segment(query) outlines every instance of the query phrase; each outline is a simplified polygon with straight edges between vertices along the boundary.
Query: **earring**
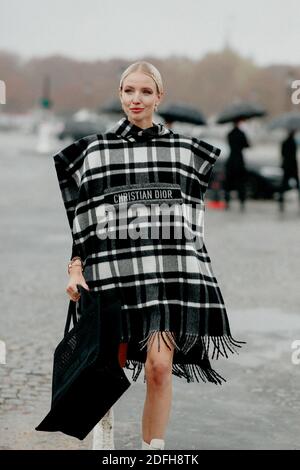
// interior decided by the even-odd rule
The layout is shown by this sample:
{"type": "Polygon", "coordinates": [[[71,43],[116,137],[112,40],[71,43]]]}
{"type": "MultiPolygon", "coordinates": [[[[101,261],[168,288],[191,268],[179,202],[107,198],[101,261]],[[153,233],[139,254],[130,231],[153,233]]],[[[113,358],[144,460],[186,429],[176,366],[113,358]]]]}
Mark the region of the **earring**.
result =
{"type": "Polygon", "coordinates": [[[154,109],[156,112],[158,108],[158,104],[156,102],[154,109]]]}

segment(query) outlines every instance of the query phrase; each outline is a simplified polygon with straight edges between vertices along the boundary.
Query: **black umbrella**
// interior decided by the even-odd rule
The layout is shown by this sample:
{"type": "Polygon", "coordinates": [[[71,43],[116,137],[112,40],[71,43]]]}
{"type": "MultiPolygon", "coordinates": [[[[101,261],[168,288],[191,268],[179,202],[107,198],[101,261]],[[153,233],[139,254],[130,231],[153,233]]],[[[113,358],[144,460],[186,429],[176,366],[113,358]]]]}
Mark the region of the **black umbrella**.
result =
{"type": "Polygon", "coordinates": [[[296,112],[294,111],[292,112],[285,113],[283,114],[278,116],[271,120],[267,127],[271,130],[279,128],[281,128],[285,129],[289,131],[296,130],[300,129],[300,112],[296,112]]]}
{"type": "Polygon", "coordinates": [[[179,103],[175,103],[173,104],[167,105],[158,110],[157,113],[161,116],[168,122],[173,122],[175,121],[189,123],[199,125],[206,125],[206,119],[201,111],[191,106],[185,104],[179,103]]]}
{"type": "Polygon", "coordinates": [[[267,115],[266,110],[259,105],[252,103],[244,102],[240,102],[228,106],[220,113],[218,117],[216,123],[221,124],[243,120],[250,119],[256,117],[261,117],[267,115]]]}

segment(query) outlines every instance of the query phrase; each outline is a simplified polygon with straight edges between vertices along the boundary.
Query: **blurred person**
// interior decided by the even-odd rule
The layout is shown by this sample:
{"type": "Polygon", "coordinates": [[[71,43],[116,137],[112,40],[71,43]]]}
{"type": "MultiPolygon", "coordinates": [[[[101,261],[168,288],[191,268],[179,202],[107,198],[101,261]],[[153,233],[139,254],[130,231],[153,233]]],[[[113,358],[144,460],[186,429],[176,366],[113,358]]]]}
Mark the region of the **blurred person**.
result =
{"type": "MultiPolygon", "coordinates": [[[[109,226],[116,236],[109,239],[97,236],[97,227],[110,219],[103,208],[110,203],[118,210],[120,202],[125,202],[129,212],[137,202],[146,210],[149,205],[159,208],[159,204],[198,205],[204,212],[204,199],[209,180],[220,149],[202,140],[175,133],[165,125],[153,122],[153,115],[161,101],[164,93],[161,74],[152,64],[142,61],[130,65],[122,74],[119,86],[119,95],[125,115],[105,134],[85,137],[55,155],[55,165],[74,242],[69,267],[69,279],[66,290],[70,299],[77,302],[80,296],[76,285],[101,293],[104,289],[113,289],[121,296],[124,328],[119,340],[122,347],[122,366],[133,371],[133,380],[136,381],[144,365],[146,393],[142,419],[141,447],[148,450],[164,449],[166,430],[172,402],[172,374],[189,382],[200,381],[221,384],[225,379],[212,369],[209,356],[217,358],[234,352],[242,345],[232,337],[224,301],[203,240],[203,219],[194,219],[188,212],[181,228],[187,227],[194,238],[172,236],[165,238],[155,230],[162,223],[156,219],[143,218],[144,222],[151,231],[151,237],[125,238],[119,239],[118,224],[109,226]]],[[[167,224],[174,227],[179,224],[173,220],[167,224]]],[[[132,224],[132,216],[128,215],[127,222],[132,224]]]]}
{"type": "Polygon", "coordinates": [[[245,165],[243,153],[243,149],[250,146],[245,133],[240,127],[241,120],[234,122],[234,128],[228,133],[227,138],[230,150],[229,155],[225,164],[225,177],[223,186],[225,202],[226,203],[225,208],[229,210],[231,197],[231,191],[236,190],[238,194],[238,198],[240,202],[240,208],[242,212],[245,209],[246,193],[247,170],[245,165]]]}
{"type": "Polygon", "coordinates": [[[279,209],[282,213],[284,210],[284,195],[285,191],[291,188],[290,181],[292,178],[295,183],[295,187],[299,194],[299,205],[300,203],[300,190],[299,177],[297,157],[297,144],[295,138],[295,130],[290,130],[286,138],[281,145],[281,167],[283,170],[283,174],[279,194],[279,209]]]}

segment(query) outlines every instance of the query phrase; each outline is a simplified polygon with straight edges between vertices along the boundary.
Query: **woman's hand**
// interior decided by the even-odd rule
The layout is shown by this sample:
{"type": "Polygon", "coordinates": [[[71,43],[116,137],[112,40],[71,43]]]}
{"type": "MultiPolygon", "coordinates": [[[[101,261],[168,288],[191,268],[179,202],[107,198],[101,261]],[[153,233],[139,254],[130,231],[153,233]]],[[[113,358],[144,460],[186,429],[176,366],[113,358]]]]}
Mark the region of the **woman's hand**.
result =
{"type": "Polygon", "coordinates": [[[81,285],[83,287],[88,290],[89,290],[89,288],[85,280],[81,270],[81,267],[73,266],[70,271],[70,275],[68,284],[67,285],[66,291],[69,296],[70,299],[74,301],[78,301],[80,297],[80,294],[77,289],[77,284],[81,285]]]}

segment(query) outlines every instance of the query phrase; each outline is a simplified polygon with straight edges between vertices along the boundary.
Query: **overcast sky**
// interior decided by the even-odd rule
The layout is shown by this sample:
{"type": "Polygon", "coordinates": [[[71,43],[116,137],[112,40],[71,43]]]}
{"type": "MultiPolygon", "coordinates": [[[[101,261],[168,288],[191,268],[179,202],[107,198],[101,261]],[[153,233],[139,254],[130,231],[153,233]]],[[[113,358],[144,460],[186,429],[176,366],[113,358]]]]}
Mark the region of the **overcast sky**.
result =
{"type": "Polygon", "coordinates": [[[203,57],[206,52],[221,50],[226,42],[243,55],[252,58],[259,64],[281,63],[300,64],[300,0],[294,0],[154,0],[147,1],[133,0],[0,0],[0,49],[19,53],[25,58],[48,55],[57,53],[86,60],[118,58],[131,59],[140,59],[148,55],[161,58],[171,55],[182,55],[195,59],[203,57]]]}

